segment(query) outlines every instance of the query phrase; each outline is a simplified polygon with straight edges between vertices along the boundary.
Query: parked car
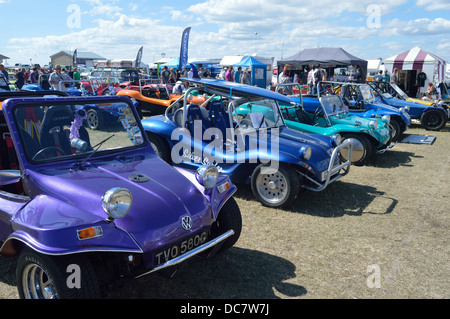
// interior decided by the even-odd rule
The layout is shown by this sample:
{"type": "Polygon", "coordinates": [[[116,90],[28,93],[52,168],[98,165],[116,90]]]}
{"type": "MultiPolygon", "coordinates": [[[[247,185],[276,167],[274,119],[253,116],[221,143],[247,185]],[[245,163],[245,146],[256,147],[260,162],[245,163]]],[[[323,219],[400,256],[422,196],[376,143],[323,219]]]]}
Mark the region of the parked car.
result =
{"type": "Polygon", "coordinates": [[[341,144],[339,134],[332,137],[306,134],[287,128],[279,108],[279,102],[290,103],[289,99],[283,95],[252,86],[211,79],[182,79],[189,82],[191,86],[185,93],[182,103],[171,104],[163,115],[151,116],[141,121],[151,142],[161,158],[173,165],[194,169],[205,163],[216,165],[222,173],[228,174],[234,183],[249,183],[256,198],[264,205],[272,207],[282,207],[290,204],[298,197],[300,189],[308,189],[314,191],[322,191],[330,184],[348,173],[351,164],[349,160],[341,163],[339,153],[344,151],[351,156],[351,145],[349,141],[341,144]],[[190,93],[194,90],[209,97],[200,105],[192,103],[190,93]],[[256,102],[265,106],[264,111],[252,112],[251,104],[256,102]],[[242,104],[250,111],[245,115],[240,115],[236,111],[242,104]]]}
{"type": "MultiPolygon", "coordinates": [[[[141,117],[146,113],[150,113],[150,115],[157,115],[164,114],[167,108],[174,103],[182,100],[184,94],[173,94],[173,84],[154,84],[134,85],[132,86],[128,85],[124,86],[122,85],[122,90],[116,93],[121,96],[127,96],[134,100],[139,113],[141,117]]],[[[192,94],[192,102],[198,105],[202,104],[205,100],[204,96],[192,94]]]]}
{"type": "Polygon", "coordinates": [[[450,120],[450,102],[442,100],[436,100],[430,101],[419,99],[415,99],[408,97],[406,93],[399,87],[395,84],[382,82],[369,82],[369,84],[375,92],[377,100],[378,100],[382,103],[395,107],[403,112],[407,111],[412,119],[419,120],[422,126],[427,130],[438,131],[445,127],[448,120],[450,120]]]}
{"type": "MultiPolygon", "coordinates": [[[[341,95],[345,105],[349,108],[349,113],[368,118],[379,118],[383,116],[390,116],[389,126],[391,134],[392,142],[396,142],[400,140],[401,135],[406,131],[411,123],[411,117],[407,109],[401,109],[395,108],[375,98],[375,93],[371,87],[367,84],[359,83],[348,83],[336,85],[334,82],[333,89],[341,95]]],[[[327,86],[327,81],[323,83],[327,86]]]]}
{"type": "MultiPolygon", "coordinates": [[[[361,166],[365,164],[368,159],[374,155],[383,153],[394,145],[391,144],[391,134],[389,130],[389,117],[385,116],[381,118],[365,118],[350,114],[341,97],[333,94],[321,96],[318,98],[310,97],[304,98],[301,94],[290,96],[290,104],[285,103],[280,105],[287,126],[292,129],[307,133],[321,134],[327,136],[331,136],[334,134],[340,134],[343,140],[350,140],[352,143],[352,153],[351,161],[353,165],[361,166]]],[[[277,90],[286,90],[290,92],[295,85],[287,84],[277,87],[277,90]]],[[[346,154],[344,153],[340,155],[347,160],[346,154]]]]}
{"type": "Polygon", "coordinates": [[[0,114],[0,136],[10,136],[12,144],[1,140],[0,197],[0,255],[6,257],[17,256],[17,286],[20,298],[97,298],[117,279],[140,276],[166,268],[175,267],[186,260],[200,254],[210,256],[228,249],[238,240],[242,226],[241,213],[232,196],[236,189],[227,175],[220,175],[215,167],[206,165],[195,171],[172,167],[160,159],[149,144],[136,112],[129,99],[124,97],[103,97],[79,98],[69,97],[37,98],[10,98],[3,102],[0,114]],[[120,123],[111,123],[103,130],[89,130],[82,125],[86,114],[85,107],[95,104],[110,104],[112,108],[121,109],[120,123]],[[30,114],[36,129],[32,135],[22,126],[30,114]]]}

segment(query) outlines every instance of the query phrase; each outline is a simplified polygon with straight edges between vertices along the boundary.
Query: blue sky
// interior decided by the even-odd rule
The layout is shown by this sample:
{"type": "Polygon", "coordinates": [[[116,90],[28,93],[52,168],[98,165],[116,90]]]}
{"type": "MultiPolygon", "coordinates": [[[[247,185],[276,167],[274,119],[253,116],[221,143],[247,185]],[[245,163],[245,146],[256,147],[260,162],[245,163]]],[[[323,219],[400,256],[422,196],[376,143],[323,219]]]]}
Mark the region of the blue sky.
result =
{"type": "Polygon", "coordinates": [[[48,64],[49,56],[61,50],[91,51],[110,59],[134,59],[139,46],[144,46],[143,62],[149,63],[161,58],[164,52],[165,58],[178,57],[182,30],[190,25],[189,58],[220,58],[226,55],[250,54],[257,53],[263,56],[274,57],[275,61],[292,55],[303,49],[315,47],[342,47],[350,53],[365,59],[386,58],[416,46],[440,56],[450,62],[450,0],[362,0],[358,1],[342,0],[316,0],[311,2],[295,0],[209,0],[183,1],[107,0],[66,0],[60,1],[0,0],[0,8],[3,30],[0,34],[0,54],[10,57],[9,63],[32,63],[48,64]]]}

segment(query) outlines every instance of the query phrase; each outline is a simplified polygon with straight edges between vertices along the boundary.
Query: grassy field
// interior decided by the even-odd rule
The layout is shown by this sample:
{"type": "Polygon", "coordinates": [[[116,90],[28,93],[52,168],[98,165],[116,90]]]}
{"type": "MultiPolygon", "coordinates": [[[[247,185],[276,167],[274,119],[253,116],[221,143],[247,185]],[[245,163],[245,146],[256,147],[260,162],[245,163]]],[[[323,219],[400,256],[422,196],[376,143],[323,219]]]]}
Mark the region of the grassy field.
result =
{"type": "MultiPolygon", "coordinates": [[[[191,260],[178,270],[177,275],[170,279],[160,273],[129,281],[123,288],[112,292],[110,298],[280,298],[284,299],[337,298],[450,298],[449,232],[450,226],[449,208],[450,182],[450,123],[440,132],[425,131],[413,123],[407,134],[435,135],[437,139],[433,145],[425,145],[400,143],[384,154],[376,156],[364,167],[352,167],[349,174],[322,192],[304,192],[291,208],[282,210],[265,208],[254,199],[249,186],[241,185],[235,196],[243,214],[243,232],[235,247],[221,255],[208,260],[202,259],[191,260]]],[[[15,259],[0,258],[0,298],[17,298],[14,275],[15,259]]]]}

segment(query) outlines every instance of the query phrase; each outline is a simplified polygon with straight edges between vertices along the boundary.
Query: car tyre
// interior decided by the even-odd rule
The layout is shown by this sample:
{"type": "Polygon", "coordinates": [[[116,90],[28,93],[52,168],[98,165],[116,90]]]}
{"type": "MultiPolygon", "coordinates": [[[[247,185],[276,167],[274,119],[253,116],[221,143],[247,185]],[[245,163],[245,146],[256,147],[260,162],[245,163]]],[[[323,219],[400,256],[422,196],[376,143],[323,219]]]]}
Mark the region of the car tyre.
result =
{"type": "Polygon", "coordinates": [[[155,134],[154,134],[147,132],[147,136],[152,147],[159,157],[169,164],[171,164],[171,151],[169,147],[162,138],[155,134]]]}
{"type": "Polygon", "coordinates": [[[401,127],[397,120],[393,119],[391,119],[391,121],[389,123],[389,130],[392,142],[397,142],[399,139],[401,135],[401,127]]]}
{"type": "Polygon", "coordinates": [[[447,119],[445,115],[442,111],[438,110],[431,109],[423,113],[420,119],[421,125],[427,130],[435,131],[439,131],[441,129],[446,125],[447,119]]]}
{"type": "Polygon", "coordinates": [[[219,248],[218,253],[222,253],[232,247],[238,240],[240,236],[242,229],[242,217],[240,209],[238,205],[233,197],[230,197],[227,201],[223,206],[220,211],[218,215],[217,219],[212,228],[212,235],[217,236],[222,234],[232,229],[234,232],[234,234],[226,239],[223,243],[221,247],[219,248]]]}
{"type": "Polygon", "coordinates": [[[257,199],[260,202],[265,206],[276,208],[287,206],[293,202],[297,198],[301,188],[301,181],[300,177],[295,170],[288,166],[281,165],[276,172],[270,171],[264,174],[264,168],[268,168],[268,166],[261,164],[254,171],[251,178],[251,188],[254,195],[257,199]]]}
{"type": "Polygon", "coordinates": [[[100,297],[100,288],[94,268],[87,256],[80,254],[76,256],[71,255],[65,256],[53,256],[41,254],[27,247],[21,251],[18,260],[16,273],[18,293],[21,299],[94,299],[100,297]],[[74,265],[79,266],[79,287],[75,284],[77,279],[72,280],[70,277],[72,273],[75,274],[75,271],[70,271],[69,265],[74,265]],[[71,283],[75,287],[69,287],[71,283]]]}
{"type": "Polygon", "coordinates": [[[104,122],[104,118],[100,112],[94,109],[89,109],[87,112],[86,122],[88,127],[92,130],[96,130],[102,128],[104,122]]]}

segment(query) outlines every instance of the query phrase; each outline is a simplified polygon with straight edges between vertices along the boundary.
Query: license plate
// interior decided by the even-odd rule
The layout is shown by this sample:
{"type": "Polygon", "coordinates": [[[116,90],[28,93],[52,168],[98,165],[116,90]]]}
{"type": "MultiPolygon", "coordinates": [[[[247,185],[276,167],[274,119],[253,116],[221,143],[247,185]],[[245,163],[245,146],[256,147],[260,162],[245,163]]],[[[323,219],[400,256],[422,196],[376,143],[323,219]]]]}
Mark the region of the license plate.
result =
{"type": "Polygon", "coordinates": [[[173,259],[178,257],[187,252],[207,242],[207,232],[203,232],[191,237],[190,238],[170,247],[167,248],[155,254],[155,258],[154,262],[155,266],[165,263],[173,259]]]}

